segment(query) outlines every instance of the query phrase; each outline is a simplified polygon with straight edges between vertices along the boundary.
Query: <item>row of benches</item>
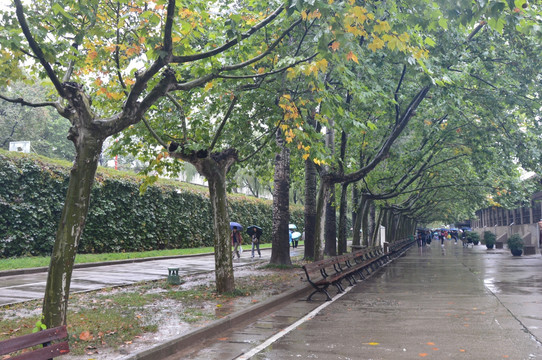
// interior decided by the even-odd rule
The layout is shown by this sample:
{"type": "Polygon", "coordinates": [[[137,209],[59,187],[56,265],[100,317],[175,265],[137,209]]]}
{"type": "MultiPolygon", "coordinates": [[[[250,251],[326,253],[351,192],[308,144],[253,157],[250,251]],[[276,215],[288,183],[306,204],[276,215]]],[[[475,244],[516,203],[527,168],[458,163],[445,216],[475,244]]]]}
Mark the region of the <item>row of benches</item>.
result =
{"type": "Polygon", "coordinates": [[[328,291],[329,286],[335,286],[338,293],[342,293],[344,289],[342,281],[347,280],[350,286],[354,285],[357,279],[362,280],[379,268],[404,253],[414,242],[414,240],[406,239],[389,244],[384,251],[380,246],[376,247],[359,250],[347,254],[331,257],[318,261],[307,264],[302,267],[305,273],[307,281],[311,284],[314,290],[308,297],[306,301],[310,301],[315,293],[323,293],[328,301],[332,299],[328,291]]]}

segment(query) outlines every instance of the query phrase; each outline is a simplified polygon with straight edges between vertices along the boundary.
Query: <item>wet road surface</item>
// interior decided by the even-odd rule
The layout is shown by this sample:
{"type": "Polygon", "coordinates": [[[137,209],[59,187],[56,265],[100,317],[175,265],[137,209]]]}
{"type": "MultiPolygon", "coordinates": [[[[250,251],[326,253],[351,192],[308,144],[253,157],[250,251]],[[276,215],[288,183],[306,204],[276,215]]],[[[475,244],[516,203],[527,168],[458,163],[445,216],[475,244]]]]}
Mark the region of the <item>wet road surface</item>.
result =
{"type": "Polygon", "coordinates": [[[381,269],[366,281],[359,283],[333,302],[298,300],[248,326],[228,332],[196,348],[168,357],[167,360],[186,359],[329,359],[542,359],[542,260],[540,255],[512,257],[508,250],[487,250],[481,245],[469,249],[447,240],[445,247],[433,243],[430,248],[411,248],[407,254],[381,269]]]}

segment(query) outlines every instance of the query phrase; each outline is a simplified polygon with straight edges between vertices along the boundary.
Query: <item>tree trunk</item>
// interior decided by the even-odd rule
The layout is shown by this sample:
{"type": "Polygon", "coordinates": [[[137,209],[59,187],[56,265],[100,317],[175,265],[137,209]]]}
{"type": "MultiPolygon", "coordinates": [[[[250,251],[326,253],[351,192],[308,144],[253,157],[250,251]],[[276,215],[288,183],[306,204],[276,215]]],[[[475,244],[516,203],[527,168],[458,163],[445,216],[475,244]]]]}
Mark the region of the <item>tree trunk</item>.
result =
{"type": "Polygon", "coordinates": [[[315,247],[316,214],[317,184],[318,175],[315,164],[312,160],[308,159],[305,162],[305,196],[304,219],[304,230],[305,234],[304,247],[304,258],[307,260],[314,259],[315,247]]]}
{"type": "Polygon", "coordinates": [[[352,212],[351,217],[352,215],[352,228],[356,222],[358,211],[358,207],[360,200],[360,193],[359,188],[356,182],[354,182],[352,186],[352,212]]]}
{"type": "Polygon", "coordinates": [[[335,183],[329,184],[329,194],[328,199],[326,203],[325,220],[325,254],[331,256],[337,256],[337,229],[336,212],[335,203],[336,199],[335,192],[335,183]]]}
{"type": "Polygon", "coordinates": [[[369,216],[371,205],[374,201],[371,199],[364,198],[363,211],[361,211],[361,219],[362,229],[363,241],[362,245],[369,246],[370,239],[369,234],[369,216]]]}
{"type": "Polygon", "coordinates": [[[338,250],[338,254],[341,255],[347,252],[347,194],[348,184],[344,183],[346,184],[342,184],[341,191],[341,198],[339,212],[339,223],[338,250]]]}
{"type": "Polygon", "coordinates": [[[362,196],[358,203],[356,203],[353,207],[357,208],[356,213],[356,218],[354,222],[353,223],[353,236],[352,245],[360,246],[361,244],[360,235],[360,231],[362,227],[363,215],[363,209],[365,202],[364,197],[362,196]]]}
{"type": "Polygon", "coordinates": [[[230,234],[229,217],[227,205],[226,178],[226,173],[225,169],[219,168],[215,170],[215,176],[206,176],[208,182],[213,223],[214,243],[215,267],[215,277],[217,293],[233,292],[235,287],[232,258],[232,244],[230,240],[230,234]]]}
{"type": "Polygon", "coordinates": [[[377,230],[376,225],[376,207],[373,200],[369,205],[368,224],[368,243],[372,239],[374,234],[377,230]]]}
{"type": "Polygon", "coordinates": [[[237,159],[237,151],[234,149],[227,149],[221,152],[211,154],[205,157],[194,156],[187,158],[178,153],[171,154],[193,164],[201,175],[207,179],[209,190],[211,208],[213,220],[214,245],[215,265],[215,277],[217,294],[235,291],[235,285],[232,258],[232,245],[230,237],[229,215],[228,213],[226,183],[226,175],[232,165],[237,159]]]}
{"type": "Polygon", "coordinates": [[[274,192],[273,193],[273,217],[272,240],[272,251],[270,263],[280,265],[291,265],[290,251],[289,246],[289,231],[288,227],[290,219],[289,206],[290,170],[290,154],[289,150],[285,145],[280,130],[277,131],[276,140],[281,151],[275,156],[274,192]]]}
{"type": "Polygon", "coordinates": [[[79,242],[84,228],[89,207],[91,191],[104,139],[96,138],[83,130],[79,130],[76,146],[76,157],[70,173],[70,179],[63,209],[57,230],[55,242],[51,258],[43,303],[43,323],[49,328],[67,324],[67,312],[73,266],[79,242]]]}
{"type": "Polygon", "coordinates": [[[314,261],[322,260],[324,257],[324,249],[323,247],[325,239],[324,238],[324,231],[326,220],[326,205],[328,201],[330,194],[330,190],[332,185],[330,181],[325,178],[321,178],[319,190],[317,200],[317,206],[315,235],[314,254],[314,261]]]}

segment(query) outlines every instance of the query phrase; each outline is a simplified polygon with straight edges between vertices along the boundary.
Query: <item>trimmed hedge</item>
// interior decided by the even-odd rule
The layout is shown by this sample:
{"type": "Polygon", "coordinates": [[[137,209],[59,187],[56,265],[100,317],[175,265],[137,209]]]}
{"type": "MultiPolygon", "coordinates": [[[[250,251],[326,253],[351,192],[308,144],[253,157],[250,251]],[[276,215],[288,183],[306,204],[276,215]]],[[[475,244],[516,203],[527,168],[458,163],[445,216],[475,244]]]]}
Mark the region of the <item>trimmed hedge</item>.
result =
{"type": "MultiPolygon", "coordinates": [[[[148,188],[144,195],[138,194],[142,178],[135,175],[99,168],[92,192],[91,204],[85,229],[80,242],[78,253],[99,253],[213,246],[211,211],[206,188],[191,186],[178,182],[162,181],[148,188]]],[[[57,223],[60,216],[69,178],[69,163],[60,164],[39,156],[1,151],[0,156],[0,257],[7,257],[50,254],[54,243],[57,223]]],[[[254,224],[264,228],[263,242],[269,241],[272,227],[272,202],[247,196],[233,196],[229,196],[230,219],[246,226],[254,224]]],[[[291,221],[299,227],[303,226],[303,208],[298,206],[291,209],[291,221]]],[[[244,242],[248,242],[247,234],[244,242]]]]}

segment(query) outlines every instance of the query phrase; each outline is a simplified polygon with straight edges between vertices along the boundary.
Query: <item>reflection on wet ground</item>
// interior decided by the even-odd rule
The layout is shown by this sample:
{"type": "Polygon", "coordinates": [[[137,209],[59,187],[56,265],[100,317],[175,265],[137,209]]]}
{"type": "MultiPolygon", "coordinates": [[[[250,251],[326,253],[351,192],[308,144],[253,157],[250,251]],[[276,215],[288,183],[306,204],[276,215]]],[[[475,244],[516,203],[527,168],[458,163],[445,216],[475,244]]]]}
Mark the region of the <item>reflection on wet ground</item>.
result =
{"type": "MultiPolygon", "coordinates": [[[[488,250],[482,245],[467,248],[447,240],[444,247],[434,243],[429,247],[410,249],[407,254],[381,269],[368,279],[357,284],[351,291],[293,330],[263,349],[251,358],[276,360],[288,358],[305,359],[418,359],[422,357],[437,359],[542,359],[542,314],[541,310],[542,258],[538,255],[513,258],[507,249],[488,250]]],[[[310,312],[324,301],[307,302],[300,299],[248,326],[225,333],[189,353],[178,354],[167,359],[233,359],[253,349],[310,312]]]]}

